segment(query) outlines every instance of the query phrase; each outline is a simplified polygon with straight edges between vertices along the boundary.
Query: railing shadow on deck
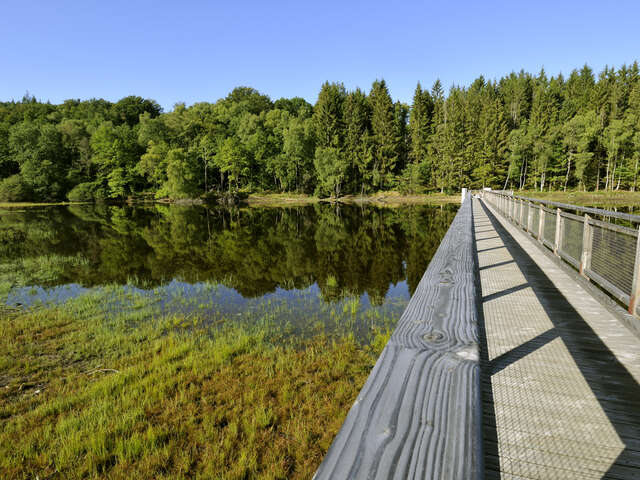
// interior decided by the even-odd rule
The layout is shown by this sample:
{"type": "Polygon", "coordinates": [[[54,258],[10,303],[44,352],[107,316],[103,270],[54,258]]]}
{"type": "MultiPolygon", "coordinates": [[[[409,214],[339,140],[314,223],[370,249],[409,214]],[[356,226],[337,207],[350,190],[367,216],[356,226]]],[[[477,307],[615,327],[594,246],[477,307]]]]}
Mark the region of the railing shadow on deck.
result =
{"type": "MultiPolygon", "coordinates": [[[[481,347],[481,371],[485,379],[483,386],[485,437],[485,464],[493,469],[497,456],[497,435],[485,426],[496,425],[490,377],[557,338],[561,339],[618,436],[624,444],[624,449],[602,478],[640,478],[640,385],[597,334],[574,308],[543,271],[504,227],[484,203],[480,202],[481,206],[526,280],[526,286],[532,289],[553,325],[552,329],[543,333],[493,360],[489,360],[484,318],[480,307],[479,328],[481,347]],[[562,311],[562,319],[557,315],[562,311]]],[[[511,293],[506,291],[494,295],[511,293]]]]}
{"type": "Polygon", "coordinates": [[[480,371],[482,413],[482,427],[484,478],[490,478],[493,471],[494,477],[499,478],[500,466],[500,459],[498,447],[498,437],[497,433],[493,390],[491,382],[491,372],[486,367],[489,363],[487,335],[485,319],[483,309],[483,302],[476,234],[485,232],[490,230],[475,230],[475,224],[471,234],[474,247],[475,271],[475,282],[477,286],[476,295],[479,349],[480,371]]]}

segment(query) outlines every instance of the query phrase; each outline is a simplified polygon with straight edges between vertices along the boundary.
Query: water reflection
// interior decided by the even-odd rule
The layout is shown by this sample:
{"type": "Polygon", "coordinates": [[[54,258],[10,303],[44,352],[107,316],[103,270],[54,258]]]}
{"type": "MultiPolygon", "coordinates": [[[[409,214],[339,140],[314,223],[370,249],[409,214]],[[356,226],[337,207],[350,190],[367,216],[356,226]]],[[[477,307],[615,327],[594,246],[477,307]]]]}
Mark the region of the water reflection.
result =
{"type": "Polygon", "coordinates": [[[308,207],[227,209],[201,206],[79,206],[0,211],[0,291],[7,303],[28,305],[37,302],[59,302],[86,293],[90,287],[109,285],[128,285],[132,293],[153,298],[156,313],[197,311],[214,322],[235,315],[264,314],[266,305],[271,316],[290,323],[293,330],[299,329],[298,323],[327,323],[328,319],[369,314],[383,318],[398,318],[414,290],[457,210],[456,205],[386,208],[320,204],[308,207]]]}

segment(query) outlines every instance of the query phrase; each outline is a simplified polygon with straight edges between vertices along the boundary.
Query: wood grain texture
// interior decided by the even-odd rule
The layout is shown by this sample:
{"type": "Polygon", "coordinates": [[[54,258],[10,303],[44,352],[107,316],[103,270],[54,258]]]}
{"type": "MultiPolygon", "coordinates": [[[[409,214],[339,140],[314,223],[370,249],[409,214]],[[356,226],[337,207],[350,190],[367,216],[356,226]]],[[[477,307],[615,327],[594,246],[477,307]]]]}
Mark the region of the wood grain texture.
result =
{"type": "Polygon", "coordinates": [[[462,205],[418,286],[399,322],[317,472],[314,479],[473,479],[482,477],[480,390],[478,358],[476,260],[474,252],[472,201],[470,196],[462,205]]]}

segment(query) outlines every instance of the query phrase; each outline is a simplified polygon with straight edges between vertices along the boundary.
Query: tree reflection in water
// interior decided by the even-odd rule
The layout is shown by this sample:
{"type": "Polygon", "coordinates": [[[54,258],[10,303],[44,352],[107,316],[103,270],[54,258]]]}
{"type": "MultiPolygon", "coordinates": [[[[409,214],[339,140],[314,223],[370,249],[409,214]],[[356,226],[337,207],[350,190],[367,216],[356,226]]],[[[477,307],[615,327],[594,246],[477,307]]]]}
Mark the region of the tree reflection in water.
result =
{"type": "Polygon", "coordinates": [[[215,207],[170,205],[136,206],[80,205],[68,207],[49,207],[17,211],[5,210],[0,217],[0,273],[3,278],[2,294],[30,291],[41,293],[70,284],[65,291],[82,293],[87,286],[124,285],[153,292],[179,291],[182,296],[196,295],[198,284],[215,285],[220,305],[227,306],[217,311],[227,314],[255,306],[260,301],[289,303],[292,316],[310,313],[296,311],[296,299],[305,298],[306,309],[332,311],[330,305],[339,303],[346,313],[348,300],[360,302],[359,309],[393,304],[394,315],[398,316],[418,283],[457,210],[457,205],[431,206],[379,207],[317,204],[312,206],[289,208],[254,208],[228,209],[215,207]]]}

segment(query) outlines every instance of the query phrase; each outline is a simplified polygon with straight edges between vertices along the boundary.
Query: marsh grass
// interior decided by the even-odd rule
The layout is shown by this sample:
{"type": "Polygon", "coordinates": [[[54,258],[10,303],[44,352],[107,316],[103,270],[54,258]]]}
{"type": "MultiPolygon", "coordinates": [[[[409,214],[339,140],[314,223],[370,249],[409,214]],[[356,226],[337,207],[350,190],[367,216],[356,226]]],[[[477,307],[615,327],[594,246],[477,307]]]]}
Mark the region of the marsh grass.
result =
{"type": "Polygon", "coordinates": [[[69,272],[79,268],[87,267],[89,263],[87,259],[80,254],[64,256],[52,253],[33,257],[28,257],[16,258],[11,261],[0,262],[0,301],[4,299],[11,289],[17,287],[22,287],[30,285],[47,285],[59,281],[65,272],[69,272]]]}
{"type": "Polygon", "coordinates": [[[153,300],[118,287],[70,300],[62,306],[37,307],[30,310],[6,309],[0,312],[0,478],[177,478],[190,477],[236,479],[245,478],[311,478],[390,334],[390,329],[377,332],[369,348],[360,346],[352,335],[331,338],[323,335],[274,345],[267,326],[236,326],[231,322],[213,331],[210,324],[198,316],[157,315],[153,300]],[[125,296],[133,307],[109,315],[109,301],[122,301],[125,296]]]}

